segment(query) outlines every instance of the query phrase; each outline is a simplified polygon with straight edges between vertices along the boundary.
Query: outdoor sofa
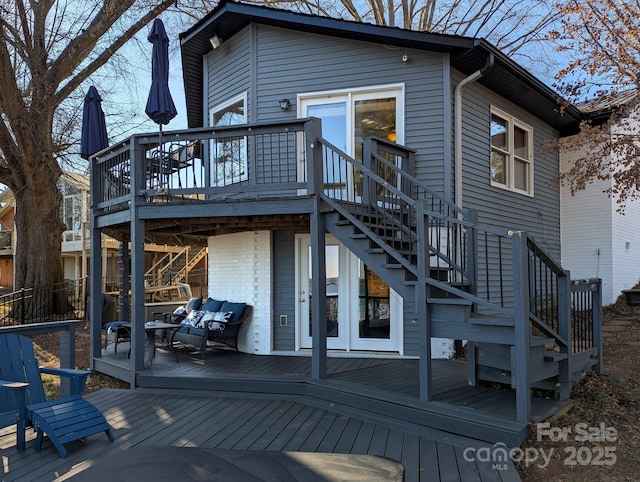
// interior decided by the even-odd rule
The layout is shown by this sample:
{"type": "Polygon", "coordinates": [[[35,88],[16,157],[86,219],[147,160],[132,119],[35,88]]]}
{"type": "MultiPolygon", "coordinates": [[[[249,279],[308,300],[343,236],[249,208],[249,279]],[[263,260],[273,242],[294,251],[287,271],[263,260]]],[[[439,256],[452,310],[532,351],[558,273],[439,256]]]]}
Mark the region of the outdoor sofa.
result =
{"type": "Polygon", "coordinates": [[[243,323],[251,316],[252,306],[239,302],[231,302],[224,300],[217,300],[210,298],[204,300],[196,297],[189,299],[186,306],[177,308],[173,313],[163,313],[164,321],[168,323],[181,323],[181,328],[172,333],[171,343],[180,342],[200,349],[201,357],[205,359],[207,345],[223,345],[238,350],[238,337],[243,323]]]}

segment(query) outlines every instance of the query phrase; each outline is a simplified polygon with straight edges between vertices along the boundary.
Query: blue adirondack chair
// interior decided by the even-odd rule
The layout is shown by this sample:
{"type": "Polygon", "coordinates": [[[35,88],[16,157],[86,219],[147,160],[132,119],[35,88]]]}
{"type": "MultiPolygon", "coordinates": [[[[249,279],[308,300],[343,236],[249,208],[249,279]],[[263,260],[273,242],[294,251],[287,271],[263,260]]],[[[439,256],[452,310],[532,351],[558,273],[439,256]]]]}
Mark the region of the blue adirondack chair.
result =
{"type": "Polygon", "coordinates": [[[82,398],[81,394],[85,387],[86,379],[91,371],[59,368],[38,367],[31,339],[15,334],[0,335],[0,428],[17,423],[17,450],[25,450],[25,432],[27,427],[32,426],[37,430],[35,449],[40,451],[45,433],[58,451],[61,457],[67,457],[64,444],[104,431],[113,442],[111,428],[102,414],[94,405],[82,398]],[[71,395],[54,400],[46,400],[41,378],[43,373],[68,377],[71,381],[71,395]]]}

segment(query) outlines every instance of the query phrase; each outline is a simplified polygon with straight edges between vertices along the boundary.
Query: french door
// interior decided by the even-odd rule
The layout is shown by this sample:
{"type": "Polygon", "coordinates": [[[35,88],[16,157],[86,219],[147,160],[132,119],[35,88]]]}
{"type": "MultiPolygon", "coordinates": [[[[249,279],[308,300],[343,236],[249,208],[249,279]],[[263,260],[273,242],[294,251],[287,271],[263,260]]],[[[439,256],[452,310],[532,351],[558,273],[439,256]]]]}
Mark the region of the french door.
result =
{"type": "MultiPolygon", "coordinates": [[[[327,262],[327,346],[331,349],[359,350],[401,351],[402,325],[402,299],[374,272],[335,240],[327,240],[326,252],[327,262]]],[[[362,162],[364,139],[371,136],[385,138],[393,142],[403,143],[404,94],[402,85],[298,95],[298,117],[316,117],[322,120],[322,136],[357,161],[362,162]]],[[[298,241],[298,317],[299,347],[306,348],[311,346],[310,284],[311,279],[309,237],[300,237],[298,241]]],[[[361,191],[361,181],[357,169],[332,177],[339,167],[326,166],[324,178],[326,194],[358,202],[361,191]]]]}
{"type": "MultiPolygon", "coordinates": [[[[337,350],[388,351],[402,353],[402,323],[403,319],[402,300],[381,278],[334,238],[327,235],[325,248],[326,262],[326,307],[323,311],[327,328],[327,348],[337,350]]],[[[297,262],[296,279],[297,301],[296,311],[298,348],[311,348],[313,331],[312,320],[313,297],[311,290],[313,275],[311,266],[312,256],[310,239],[309,235],[298,235],[296,239],[296,256],[297,262]]]]}

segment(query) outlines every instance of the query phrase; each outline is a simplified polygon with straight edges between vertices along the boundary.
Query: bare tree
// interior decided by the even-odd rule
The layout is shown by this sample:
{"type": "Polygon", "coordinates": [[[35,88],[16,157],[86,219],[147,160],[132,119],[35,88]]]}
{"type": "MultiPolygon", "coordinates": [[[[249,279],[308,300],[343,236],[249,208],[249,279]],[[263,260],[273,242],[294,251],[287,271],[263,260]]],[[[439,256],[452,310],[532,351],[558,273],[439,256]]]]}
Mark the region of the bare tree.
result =
{"type": "MultiPolygon", "coordinates": [[[[16,288],[53,285],[63,279],[60,251],[61,234],[65,228],[59,217],[61,197],[56,185],[61,173],[61,163],[78,138],[77,131],[83,88],[100,75],[111,76],[112,84],[125,85],[138,79],[125,77],[127,59],[118,58],[120,49],[158,15],[171,7],[198,19],[217,2],[206,0],[87,0],[83,2],[68,0],[0,0],[0,163],[0,182],[11,188],[16,200],[15,226],[20,238],[15,257],[15,284],[16,288]]],[[[312,2],[308,0],[256,0],[252,3],[384,25],[455,34],[486,37],[510,54],[518,52],[526,45],[539,40],[555,14],[545,0],[528,3],[518,0],[497,0],[482,2],[467,0],[426,0],[425,4],[412,0],[367,0],[363,2],[329,0],[312,2]]],[[[182,21],[169,16],[169,24],[182,21]]]]}
{"type": "Polygon", "coordinates": [[[585,153],[577,157],[570,170],[561,176],[562,181],[567,183],[573,193],[596,179],[613,181],[607,192],[619,202],[619,209],[623,210],[627,202],[640,197],[638,183],[640,179],[640,155],[638,107],[640,81],[640,4],[636,2],[620,2],[616,0],[570,0],[558,7],[562,18],[561,28],[551,33],[551,39],[557,43],[559,52],[571,53],[571,60],[556,76],[556,87],[567,99],[578,102],[591,98],[583,107],[593,114],[593,120],[582,123],[580,134],[565,141],[565,148],[585,153]]]}
{"type": "Polygon", "coordinates": [[[545,63],[550,59],[541,52],[550,50],[547,33],[560,14],[555,7],[555,1],[547,0],[524,1],[520,0],[490,0],[478,2],[473,0],[366,0],[362,2],[354,2],[350,0],[315,1],[311,0],[246,0],[251,3],[355,21],[414,30],[484,38],[490,41],[508,55],[519,57],[528,63],[545,63]]]}
{"type": "MultiPolygon", "coordinates": [[[[17,288],[53,285],[63,280],[61,256],[61,235],[65,227],[60,218],[61,195],[56,184],[62,172],[58,157],[75,139],[77,116],[62,107],[96,71],[106,64],[122,46],[154,18],[174,4],[176,0],[111,0],[82,2],[46,0],[37,1],[0,0],[0,133],[0,182],[8,186],[16,197],[15,224],[19,239],[15,255],[15,284],[17,288]]],[[[51,310],[62,309],[57,302],[51,310]]]]}

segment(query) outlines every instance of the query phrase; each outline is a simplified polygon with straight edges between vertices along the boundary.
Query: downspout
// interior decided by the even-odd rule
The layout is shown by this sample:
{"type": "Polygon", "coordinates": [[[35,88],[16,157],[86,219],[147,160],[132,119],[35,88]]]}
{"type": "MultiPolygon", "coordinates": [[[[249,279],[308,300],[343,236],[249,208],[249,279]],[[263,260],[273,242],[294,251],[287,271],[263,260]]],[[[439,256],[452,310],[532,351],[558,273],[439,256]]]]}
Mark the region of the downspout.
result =
{"type": "Polygon", "coordinates": [[[454,172],[455,194],[455,204],[462,209],[462,92],[466,85],[476,81],[484,75],[486,71],[492,68],[494,64],[494,54],[490,53],[483,68],[470,75],[457,84],[454,91],[454,143],[454,172]]]}

